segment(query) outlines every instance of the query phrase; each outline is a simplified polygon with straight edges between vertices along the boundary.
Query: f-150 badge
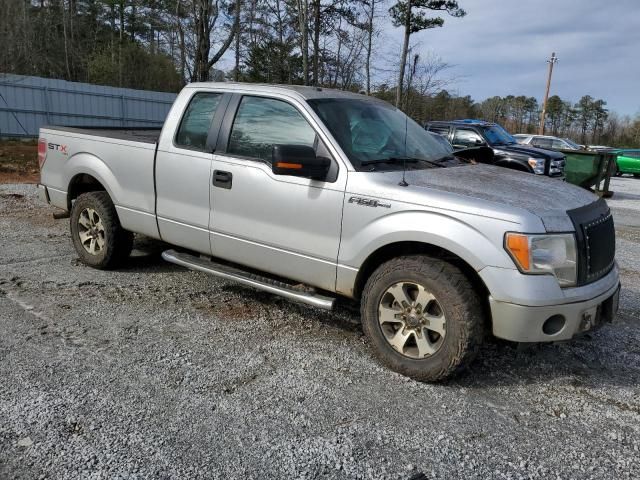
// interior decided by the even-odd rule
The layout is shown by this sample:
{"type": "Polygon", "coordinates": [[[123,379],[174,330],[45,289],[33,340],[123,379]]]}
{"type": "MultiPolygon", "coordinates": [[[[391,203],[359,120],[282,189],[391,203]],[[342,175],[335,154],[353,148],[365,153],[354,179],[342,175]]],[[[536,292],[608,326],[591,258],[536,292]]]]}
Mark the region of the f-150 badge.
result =
{"type": "Polygon", "coordinates": [[[359,205],[371,207],[379,207],[390,208],[391,206],[390,204],[382,203],[375,199],[363,198],[364,197],[351,196],[348,201],[350,203],[355,203],[359,205]]]}

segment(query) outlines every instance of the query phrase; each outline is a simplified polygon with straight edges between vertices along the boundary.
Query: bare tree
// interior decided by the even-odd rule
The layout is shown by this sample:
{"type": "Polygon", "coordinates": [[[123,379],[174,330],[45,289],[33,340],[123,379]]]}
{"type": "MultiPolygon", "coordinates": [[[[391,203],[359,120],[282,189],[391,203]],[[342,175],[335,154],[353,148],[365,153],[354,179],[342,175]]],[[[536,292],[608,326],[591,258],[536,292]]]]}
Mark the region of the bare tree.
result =
{"type": "Polygon", "coordinates": [[[191,12],[195,34],[194,66],[192,80],[197,81],[207,81],[209,77],[209,71],[221,58],[231,45],[235,36],[239,29],[241,0],[235,0],[235,4],[225,4],[218,0],[193,0],[191,12]],[[219,24],[224,23],[223,18],[226,13],[233,15],[234,19],[231,27],[226,29],[226,36],[213,55],[211,54],[212,46],[212,39],[215,29],[225,30],[224,25],[221,29],[219,24]],[[226,8],[230,12],[224,12],[226,8]]]}

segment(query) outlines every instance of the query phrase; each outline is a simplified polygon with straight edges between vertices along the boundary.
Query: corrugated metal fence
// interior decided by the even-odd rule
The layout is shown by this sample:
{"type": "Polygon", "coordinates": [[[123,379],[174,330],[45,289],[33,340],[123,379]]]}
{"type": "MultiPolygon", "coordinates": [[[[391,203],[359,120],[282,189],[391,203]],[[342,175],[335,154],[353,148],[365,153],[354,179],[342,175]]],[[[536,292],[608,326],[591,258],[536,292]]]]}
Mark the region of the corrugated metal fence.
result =
{"type": "Polygon", "coordinates": [[[4,74],[0,74],[0,137],[37,137],[39,127],[43,125],[112,127],[157,127],[161,126],[177,94],[110,87],[35,77],[4,74]]]}

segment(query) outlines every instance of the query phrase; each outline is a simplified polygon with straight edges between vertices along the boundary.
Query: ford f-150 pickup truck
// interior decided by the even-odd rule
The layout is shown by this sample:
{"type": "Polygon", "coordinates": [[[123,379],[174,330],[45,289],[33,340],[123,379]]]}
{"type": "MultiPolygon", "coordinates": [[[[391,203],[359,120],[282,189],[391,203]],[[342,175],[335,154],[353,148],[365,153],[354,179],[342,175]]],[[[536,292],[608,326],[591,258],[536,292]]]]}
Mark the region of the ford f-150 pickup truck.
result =
{"type": "Polygon", "coordinates": [[[40,197],[69,213],[73,245],[83,263],[101,269],[111,268],[129,257],[134,233],[160,239],[175,247],[162,253],[165,260],[329,310],[340,296],[360,302],[363,330],[379,360],[399,373],[427,382],[449,377],[469,363],[488,334],[516,342],[564,341],[615,318],[620,285],[615,256],[614,220],[605,201],[584,190],[552,179],[459,159],[439,141],[396,108],[371,97],[321,88],[223,83],[195,83],[183,88],[161,130],[43,127],[39,133],[40,197]]]}

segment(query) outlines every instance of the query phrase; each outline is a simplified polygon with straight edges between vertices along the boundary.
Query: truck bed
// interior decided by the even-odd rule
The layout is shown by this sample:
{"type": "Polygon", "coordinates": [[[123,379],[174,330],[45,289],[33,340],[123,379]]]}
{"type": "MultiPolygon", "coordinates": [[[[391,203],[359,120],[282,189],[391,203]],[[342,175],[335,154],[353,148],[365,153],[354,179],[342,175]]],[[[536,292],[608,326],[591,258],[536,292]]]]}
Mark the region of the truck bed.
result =
{"type": "Polygon", "coordinates": [[[75,127],[53,126],[44,126],[43,129],[96,136],[115,139],[155,144],[158,140],[161,131],[161,127],[156,128],[140,127],[118,128],[120,127],[75,127]]]}

